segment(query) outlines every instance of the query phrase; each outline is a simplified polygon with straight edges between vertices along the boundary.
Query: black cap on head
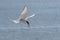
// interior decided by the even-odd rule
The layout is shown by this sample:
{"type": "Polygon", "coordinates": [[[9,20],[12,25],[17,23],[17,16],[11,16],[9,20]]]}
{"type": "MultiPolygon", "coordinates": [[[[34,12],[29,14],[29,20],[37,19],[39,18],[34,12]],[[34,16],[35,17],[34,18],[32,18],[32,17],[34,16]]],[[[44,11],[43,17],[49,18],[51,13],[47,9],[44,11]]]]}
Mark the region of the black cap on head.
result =
{"type": "Polygon", "coordinates": [[[29,27],[30,25],[30,24],[27,20],[26,22],[29,27]]]}

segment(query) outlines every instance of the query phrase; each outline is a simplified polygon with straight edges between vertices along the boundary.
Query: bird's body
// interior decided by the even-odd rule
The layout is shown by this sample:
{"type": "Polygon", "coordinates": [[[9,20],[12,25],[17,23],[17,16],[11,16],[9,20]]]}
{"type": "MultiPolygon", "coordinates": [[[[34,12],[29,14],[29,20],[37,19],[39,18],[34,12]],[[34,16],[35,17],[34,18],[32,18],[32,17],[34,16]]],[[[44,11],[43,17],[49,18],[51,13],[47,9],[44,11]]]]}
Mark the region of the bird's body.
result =
{"type": "MultiPolygon", "coordinates": [[[[25,5],[21,13],[21,14],[17,20],[12,20],[13,22],[17,24],[18,23],[23,22],[29,26],[30,26],[30,23],[26,20],[28,19],[34,16],[35,16],[35,14],[31,15],[32,16],[27,17],[27,6],[25,5]]],[[[10,18],[10,20],[11,20],[11,19],[10,18]]]]}

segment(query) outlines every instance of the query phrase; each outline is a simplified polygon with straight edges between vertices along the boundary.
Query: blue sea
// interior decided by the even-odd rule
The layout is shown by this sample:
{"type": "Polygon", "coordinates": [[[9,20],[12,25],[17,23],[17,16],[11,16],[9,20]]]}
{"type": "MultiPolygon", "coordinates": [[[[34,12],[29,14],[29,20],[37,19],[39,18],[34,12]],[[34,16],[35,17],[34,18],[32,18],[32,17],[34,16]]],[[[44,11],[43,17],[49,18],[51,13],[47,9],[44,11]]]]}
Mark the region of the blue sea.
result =
{"type": "Polygon", "coordinates": [[[60,40],[60,0],[0,0],[0,40],[60,40]],[[13,20],[18,18],[21,14],[22,8],[23,10],[24,5],[27,5],[28,9],[28,11],[27,15],[29,16],[33,14],[37,14],[32,18],[28,19],[28,20],[30,23],[30,27],[28,27],[24,24],[22,23],[16,24],[9,20],[9,18],[13,19],[13,20]]]}

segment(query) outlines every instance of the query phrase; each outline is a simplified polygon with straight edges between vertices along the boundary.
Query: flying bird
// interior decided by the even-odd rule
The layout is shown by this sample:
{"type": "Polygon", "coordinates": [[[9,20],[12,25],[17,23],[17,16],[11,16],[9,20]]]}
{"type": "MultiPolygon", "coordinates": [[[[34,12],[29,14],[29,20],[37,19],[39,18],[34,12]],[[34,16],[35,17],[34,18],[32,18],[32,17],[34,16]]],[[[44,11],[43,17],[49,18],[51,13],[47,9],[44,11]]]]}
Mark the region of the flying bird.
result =
{"type": "Polygon", "coordinates": [[[30,26],[30,25],[29,21],[26,20],[35,16],[35,14],[31,14],[33,15],[27,17],[27,9],[28,9],[26,5],[25,5],[21,13],[21,14],[18,19],[14,20],[13,20],[8,17],[11,21],[17,24],[21,22],[25,23],[26,24],[28,25],[26,26],[30,26]]]}

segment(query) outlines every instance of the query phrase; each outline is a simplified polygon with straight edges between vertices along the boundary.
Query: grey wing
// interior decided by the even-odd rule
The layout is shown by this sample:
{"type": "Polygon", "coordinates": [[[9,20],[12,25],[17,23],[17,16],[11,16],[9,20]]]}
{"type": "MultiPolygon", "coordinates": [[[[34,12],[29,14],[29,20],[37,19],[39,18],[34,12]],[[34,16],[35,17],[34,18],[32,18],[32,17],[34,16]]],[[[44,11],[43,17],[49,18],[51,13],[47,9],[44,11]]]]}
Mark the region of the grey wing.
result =
{"type": "Polygon", "coordinates": [[[25,5],[20,16],[19,16],[18,20],[23,19],[25,19],[27,15],[27,6],[25,5]]]}
{"type": "Polygon", "coordinates": [[[35,14],[32,14],[32,15],[25,18],[25,20],[26,20],[35,16],[35,14]]]}

